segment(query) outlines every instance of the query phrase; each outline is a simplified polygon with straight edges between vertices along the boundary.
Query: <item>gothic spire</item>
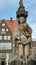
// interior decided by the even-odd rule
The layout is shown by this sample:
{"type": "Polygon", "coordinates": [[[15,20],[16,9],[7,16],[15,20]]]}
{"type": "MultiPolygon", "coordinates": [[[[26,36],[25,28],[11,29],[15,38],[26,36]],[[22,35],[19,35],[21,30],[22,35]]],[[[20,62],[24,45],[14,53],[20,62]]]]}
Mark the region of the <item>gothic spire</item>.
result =
{"type": "Polygon", "coordinates": [[[23,6],[23,0],[20,0],[20,6],[23,6]]]}

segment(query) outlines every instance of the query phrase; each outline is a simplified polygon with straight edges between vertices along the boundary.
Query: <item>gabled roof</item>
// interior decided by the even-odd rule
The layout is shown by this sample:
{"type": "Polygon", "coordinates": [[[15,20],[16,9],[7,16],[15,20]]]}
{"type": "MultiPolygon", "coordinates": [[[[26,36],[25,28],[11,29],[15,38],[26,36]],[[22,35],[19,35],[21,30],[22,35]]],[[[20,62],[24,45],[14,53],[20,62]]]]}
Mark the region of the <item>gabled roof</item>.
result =
{"type": "MultiPolygon", "coordinates": [[[[15,29],[17,24],[16,20],[5,20],[4,22],[6,23],[12,33],[13,33],[15,29]]],[[[0,20],[0,25],[3,21],[4,20],[0,20]]]]}

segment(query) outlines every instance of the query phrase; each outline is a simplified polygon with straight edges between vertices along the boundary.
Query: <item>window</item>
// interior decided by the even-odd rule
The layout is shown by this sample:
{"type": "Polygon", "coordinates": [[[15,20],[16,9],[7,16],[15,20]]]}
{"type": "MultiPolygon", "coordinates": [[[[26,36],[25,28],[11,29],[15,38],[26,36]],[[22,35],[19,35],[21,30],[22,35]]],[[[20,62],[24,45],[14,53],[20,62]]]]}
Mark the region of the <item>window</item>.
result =
{"type": "Polygon", "coordinates": [[[8,28],[6,30],[8,33],[8,28]]]}
{"type": "Polygon", "coordinates": [[[0,40],[2,40],[2,36],[0,36],[0,40]]]}
{"type": "Polygon", "coordinates": [[[11,36],[8,36],[8,40],[11,40],[11,36]]]}
{"type": "Polygon", "coordinates": [[[5,23],[2,23],[2,26],[5,26],[5,23]]]}
{"type": "Polygon", "coordinates": [[[11,36],[4,36],[4,40],[11,40],[11,36]]]}
{"type": "Polygon", "coordinates": [[[5,43],[7,42],[3,43],[4,42],[0,43],[0,50],[11,50],[11,43],[5,43]]]}
{"type": "Polygon", "coordinates": [[[4,40],[7,40],[7,36],[4,36],[4,40]]]}
{"type": "Polygon", "coordinates": [[[2,29],[3,33],[5,30],[6,29],[2,29]]]}

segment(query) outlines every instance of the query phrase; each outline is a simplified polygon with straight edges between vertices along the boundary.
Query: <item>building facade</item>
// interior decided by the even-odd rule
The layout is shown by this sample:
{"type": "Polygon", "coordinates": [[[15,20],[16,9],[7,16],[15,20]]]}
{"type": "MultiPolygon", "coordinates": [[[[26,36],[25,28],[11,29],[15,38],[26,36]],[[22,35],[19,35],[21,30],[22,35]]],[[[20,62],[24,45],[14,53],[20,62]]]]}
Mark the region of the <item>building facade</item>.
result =
{"type": "Polygon", "coordinates": [[[14,56],[13,49],[13,33],[16,26],[16,21],[14,20],[0,20],[0,65],[8,65],[10,62],[14,57],[12,56],[14,56]]]}

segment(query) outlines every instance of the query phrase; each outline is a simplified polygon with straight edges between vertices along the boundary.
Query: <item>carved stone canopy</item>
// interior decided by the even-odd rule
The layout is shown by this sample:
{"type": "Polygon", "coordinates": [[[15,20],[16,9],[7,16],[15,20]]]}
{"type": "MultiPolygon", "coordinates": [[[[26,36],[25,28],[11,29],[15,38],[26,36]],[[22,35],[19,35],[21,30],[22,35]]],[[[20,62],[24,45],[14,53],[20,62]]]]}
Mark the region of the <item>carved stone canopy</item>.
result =
{"type": "Polygon", "coordinates": [[[23,6],[23,2],[24,1],[20,0],[20,5],[16,13],[17,17],[17,18],[22,16],[26,18],[28,16],[28,12],[26,10],[25,12],[25,7],[23,6]]]}

